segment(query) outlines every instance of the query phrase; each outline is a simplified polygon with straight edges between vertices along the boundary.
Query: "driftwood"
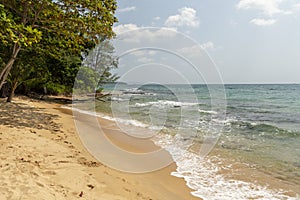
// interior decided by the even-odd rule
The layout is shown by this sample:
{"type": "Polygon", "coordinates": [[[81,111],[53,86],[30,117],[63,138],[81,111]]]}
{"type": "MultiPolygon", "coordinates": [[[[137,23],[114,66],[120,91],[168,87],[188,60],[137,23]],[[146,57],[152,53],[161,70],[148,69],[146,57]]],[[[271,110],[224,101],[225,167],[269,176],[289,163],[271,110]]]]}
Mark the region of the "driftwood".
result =
{"type": "Polygon", "coordinates": [[[111,94],[109,93],[96,93],[95,95],[95,99],[99,101],[105,102],[104,98],[103,100],[102,98],[109,96],[111,96],[111,94]]]}
{"type": "Polygon", "coordinates": [[[113,95],[110,93],[91,93],[83,95],[79,96],[82,98],[78,99],[73,99],[73,101],[80,102],[86,101],[90,101],[94,99],[98,100],[99,101],[105,102],[107,101],[103,98],[113,95]],[[87,97],[89,98],[84,98],[87,97]]]}

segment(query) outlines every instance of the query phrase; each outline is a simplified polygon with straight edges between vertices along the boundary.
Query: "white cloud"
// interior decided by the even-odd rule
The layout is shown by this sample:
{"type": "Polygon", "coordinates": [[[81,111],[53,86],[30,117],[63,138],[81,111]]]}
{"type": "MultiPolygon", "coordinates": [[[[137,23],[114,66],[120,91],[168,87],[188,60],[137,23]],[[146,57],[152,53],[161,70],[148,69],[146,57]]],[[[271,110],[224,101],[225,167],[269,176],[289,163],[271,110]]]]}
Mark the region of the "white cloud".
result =
{"type": "Polygon", "coordinates": [[[203,54],[203,50],[214,50],[216,49],[214,43],[210,41],[207,42],[202,44],[190,46],[191,47],[185,47],[178,50],[178,52],[184,56],[189,57],[196,57],[202,54],[203,54]]]}
{"type": "Polygon", "coordinates": [[[158,16],[154,17],[154,20],[160,20],[160,18],[161,17],[158,16]]]}
{"type": "Polygon", "coordinates": [[[199,55],[199,53],[200,55],[202,50],[200,45],[196,45],[189,47],[185,47],[178,50],[178,51],[182,56],[187,57],[195,57],[199,55]]]}
{"type": "Polygon", "coordinates": [[[294,6],[290,4],[285,4],[283,5],[290,7],[287,9],[283,9],[282,7],[282,3],[286,2],[286,0],[240,0],[238,4],[236,6],[237,9],[242,10],[240,9],[248,10],[252,9],[253,10],[258,10],[262,12],[259,18],[256,18],[252,19],[249,23],[260,26],[269,26],[275,24],[277,21],[277,19],[273,19],[274,14],[279,15],[289,15],[294,13],[293,11],[295,10],[295,6],[294,6]],[[269,19],[260,18],[263,15],[269,19]]]}
{"type": "Polygon", "coordinates": [[[131,52],[131,54],[137,57],[144,56],[145,56],[145,51],[140,51],[139,50],[131,52]]]}
{"type": "Polygon", "coordinates": [[[291,11],[285,11],[281,9],[280,9],[279,5],[284,1],[282,0],[240,0],[238,4],[236,6],[237,9],[246,9],[244,10],[252,9],[256,9],[262,11],[264,15],[271,16],[275,14],[280,14],[278,13],[285,14],[291,14],[291,11]]]}
{"type": "Polygon", "coordinates": [[[133,24],[123,24],[113,27],[113,30],[117,35],[120,34],[130,31],[135,30],[139,28],[137,25],[133,24]]]}
{"type": "Polygon", "coordinates": [[[178,10],[179,14],[175,15],[169,16],[165,22],[165,25],[169,27],[187,26],[192,27],[198,27],[199,25],[199,21],[196,15],[196,10],[195,10],[192,8],[184,7],[178,10]]]}
{"type": "Polygon", "coordinates": [[[124,41],[131,42],[143,42],[148,41],[161,40],[174,37],[177,34],[176,29],[172,28],[154,28],[140,27],[135,24],[122,24],[114,27],[113,28],[114,31],[117,35],[124,34],[123,36],[126,36],[124,40],[124,41]]]}
{"type": "Polygon", "coordinates": [[[119,9],[116,10],[119,12],[128,12],[136,10],[136,7],[132,6],[131,7],[127,7],[119,9]]]}
{"type": "Polygon", "coordinates": [[[210,41],[202,44],[201,43],[201,47],[206,50],[214,50],[215,48],[215,46],[213,42],[210,41]]]}
{"type": "Polygon", "coordinates": [[[152,62],[155,60],[147,57],[140,57],[142,58],[138,58],[137,61],[143,63],[147,63],[152,62]]]}
{"type": "Polygon", "coordinates": [[[299,11],[300,9],[300,3],[296,3],[298,4],[294,4],[293,7],[294,10],[299,11]]]}
{"type": "Polygon", "coordinates": [[[148,51],[149,55],[154,56],[152,55],[156,55],[156,51],[152,51],[154,50],[150,51],[149,52],[148,51]]]}
{"type": "Polygon", "coordinates": [[[155,56],[157,53],[157,51],[153,50],[148,50],[144,49],[142,50],[138,49],[134,50],[133,48],[133,51],[129,54],[131,54],[136,58],[133,60],[136,60],[141,63],[147,63],[155,61],[155,56]]]}
{"type": "Polygon", "coordinates": [[[252,19],[250,22],[250,23],[260,26],[268,26],[272,25],[276,23],[276,20],[274,19],[266,19],[254,18],[256,19],[252,19]]]}
{"type": "Polygon", "coordinates": [[[130,53],[137,57],[138,57],[145,56],[143,57],[148,56],[152,56],[156,55],[157,52],[153,50],[140,50],[137,49],[137,50],[130,53]]]}

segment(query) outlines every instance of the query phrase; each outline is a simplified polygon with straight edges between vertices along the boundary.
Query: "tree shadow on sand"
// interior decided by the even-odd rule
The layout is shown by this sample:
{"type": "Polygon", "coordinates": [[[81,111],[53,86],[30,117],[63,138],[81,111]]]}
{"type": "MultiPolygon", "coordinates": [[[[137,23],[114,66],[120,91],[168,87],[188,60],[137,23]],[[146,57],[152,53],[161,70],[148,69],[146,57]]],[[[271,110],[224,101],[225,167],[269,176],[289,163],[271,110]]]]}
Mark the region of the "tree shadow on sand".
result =
{"type": "Polygon", "coordinates": [[[60,116],[52,114],[46,113],[45,113],[43,108],[37,108],[21,103],[3,103],[5,102],[0,100],[0,125],[4,125],[7,126],[14,128],[34,128],[48,130],[52,132],[56,132],[60,130],[60,125],[54,122],[54,120],[58,118],[60,116]]]}

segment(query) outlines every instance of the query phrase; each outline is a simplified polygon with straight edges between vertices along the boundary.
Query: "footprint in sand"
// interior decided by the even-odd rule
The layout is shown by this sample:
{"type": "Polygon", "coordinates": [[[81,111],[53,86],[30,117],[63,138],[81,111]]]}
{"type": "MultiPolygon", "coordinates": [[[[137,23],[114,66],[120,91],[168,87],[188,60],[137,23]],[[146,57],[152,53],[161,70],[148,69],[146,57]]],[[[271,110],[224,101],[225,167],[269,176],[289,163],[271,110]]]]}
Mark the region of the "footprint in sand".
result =
{"type": "Polygon", "coordinates": [[[56,162],[53,163],[70,163],[70,161],[60,160],[56,162]]]}
{"type": "Polygon", "coordinates": [[[36,177],[39,177],[39,174],[33,171],[31,171],[30,174],[36,177]]]}
{"type": "Polygon", "coordinates": [[[36,182],[36,184],[40,187],[45,187],[42,183],[36,182]]]}
{"type": "Polygon", "coordinates": [[[123,189],[127,192],[131,192],[131,190],[127,188],[125,188],[123,189]]]}
{"type": "Polygon", "coordinates": [[[43,175],[56,175],[56,172],[54,171],[46,171],[41,173],[45,174],[43,175]]]}
{"type": "Polygon", "coordinates": [[[78,163],[85,166],[90,167],[97,167],[102,166],[102,164],[98,162],[92,161],[87,161],[87,159],[83,157],[81,157],[77,159],[78,163]]]}

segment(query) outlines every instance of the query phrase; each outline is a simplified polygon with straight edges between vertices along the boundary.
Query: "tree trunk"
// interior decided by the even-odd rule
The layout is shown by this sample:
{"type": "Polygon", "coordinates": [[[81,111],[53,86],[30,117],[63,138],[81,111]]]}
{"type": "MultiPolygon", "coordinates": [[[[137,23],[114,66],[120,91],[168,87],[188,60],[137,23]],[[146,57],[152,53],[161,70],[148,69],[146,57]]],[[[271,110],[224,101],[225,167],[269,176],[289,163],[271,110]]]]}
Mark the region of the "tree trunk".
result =
{"type": "Polygon", "coordinates": [[[10,93],[7,99],[7,102],[11,102],[14,96],[14,93],[18,85],[18,81],[16,80],[12,85],[10,93]]]}
{"type": "Polygon", "coordinates": [[[11,57],[2,70],[0,74],[0,91],[2,87],[6,82],[7,77],[11,70],[15,61],[16,57],[18,54],[21,48],[19,45],[20,44],[15,43],[13,49],[13,53],[12,51],[11,57]]]}
{"type": "Polygon", "coordinates": [[[8,97],[8,90],[6,86],[4,85],[1,90],[1,98],[5,98],[8,97]]]}

